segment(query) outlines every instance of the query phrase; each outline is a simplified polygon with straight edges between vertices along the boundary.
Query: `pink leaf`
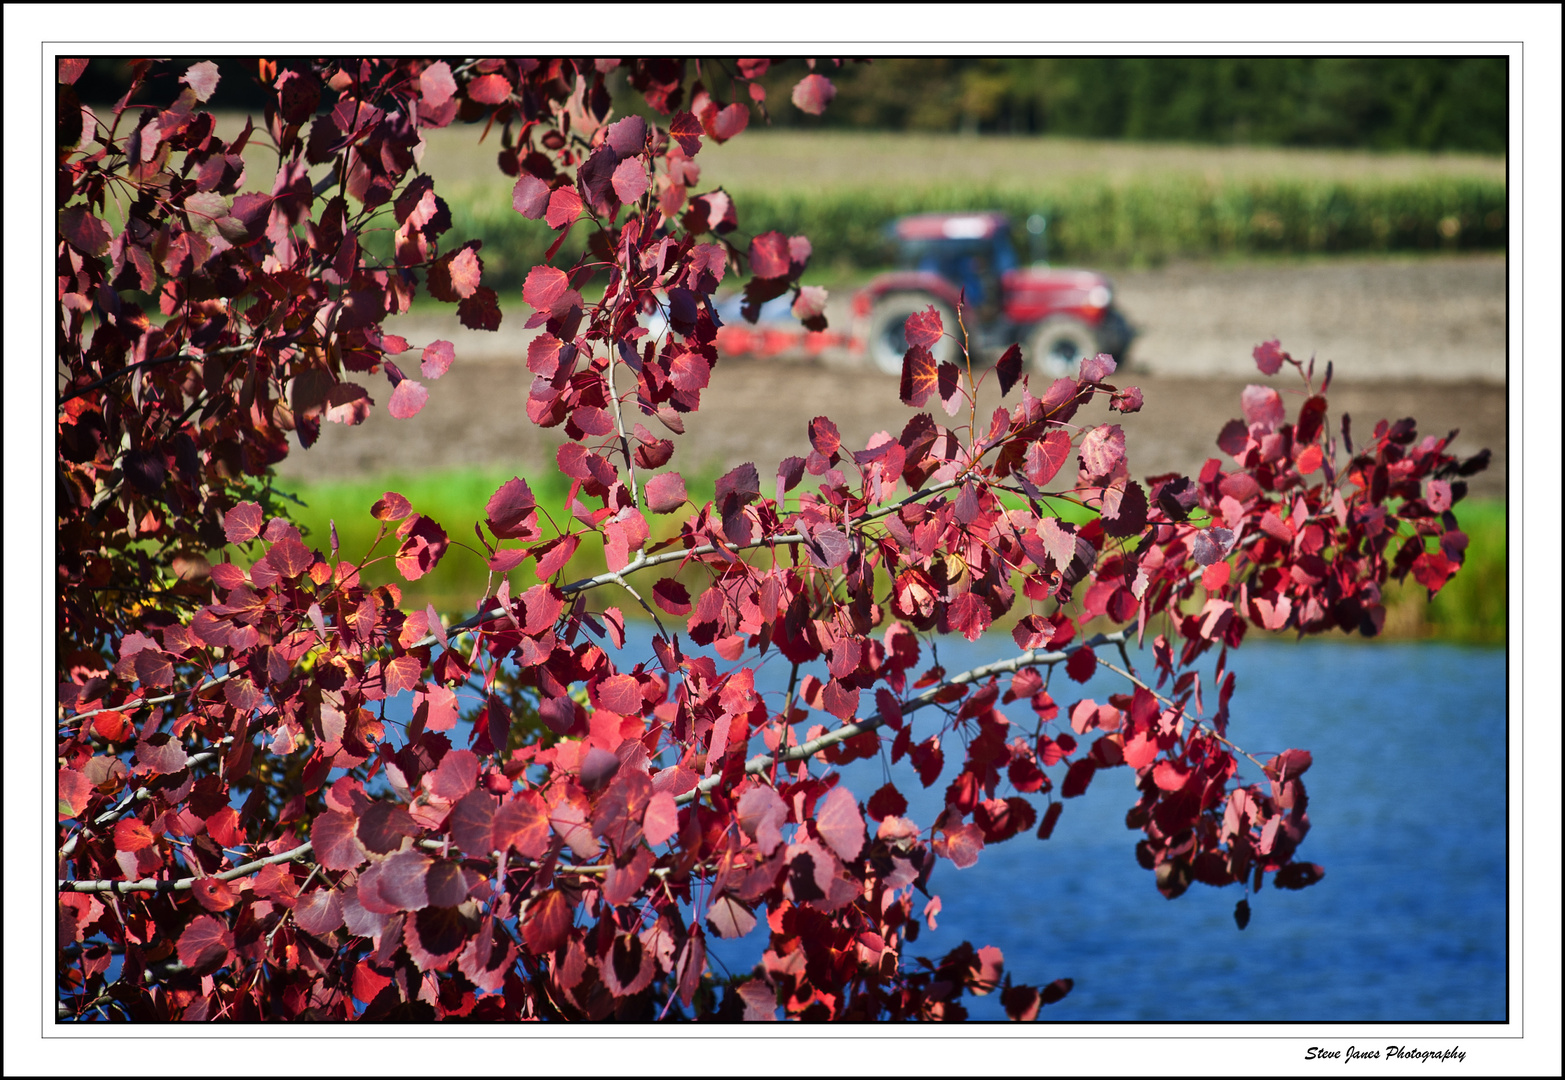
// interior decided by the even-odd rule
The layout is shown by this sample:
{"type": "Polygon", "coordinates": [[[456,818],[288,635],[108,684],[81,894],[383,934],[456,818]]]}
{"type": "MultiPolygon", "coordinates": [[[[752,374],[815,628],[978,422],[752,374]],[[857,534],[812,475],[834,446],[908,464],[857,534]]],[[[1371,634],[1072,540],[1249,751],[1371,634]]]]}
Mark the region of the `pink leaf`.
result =
{"type": "Polygon", "coordinates": [[[211,61],[203,61],[192,66],[180,77],[180,81],[185,83],[193,89],[198,100],[204,102],[214,93],[220,79],[218,65],[211,61]]]}
{"type": "Polygon", "coordinates": [[[454,360],[454,346],[449,341],[437,340],[425,347],[421,356],[421,371],[428,378],[437,379],[447,372],[454,360]]]}
{"type": "Polygon", "coordinates": [[[513,189],[513,208],[525,217],[535,220],[542,219],[549,206],[551,195],[548,185],[542,180],[528,173],[523,173],[516,182],[513,189]]]}
{"type": "Polygon", "coordinates": [[[403,379],[395,388],[388,404],[388,411],[396,419],[408,419],[417,414],[428,401],[430,392],[419,383],[410,379],[403,379]]]}
{"type": "Polygon", "coordinates": [[[771,231],[755,237],[750,243],[750,256],[752,273],[757,278],[782,278],[788,275],[791,261],[786,237],[776,231],[771,231]]]}
{"type": "Polygon", "coordinates": [[[584,203],[574,187],[563,186],[554,190],[549,197],[548,206],[544,219],[551,228],[560,229],[574,222],[581,214],[584,203]]]}
{"type": "Polygon", "coordinates": [[[686,502],[688,498],[686,489],[682,476],[677,472],[666,472],[653,477],[647,482],[645,490],[648,508],[654,513],[662,514],[674,511],[686,502]]]}
{"type": "Polygon", "coordinates": [[[237,544],[245,543],[259,535],[263,524],[262,510],[257,502],[245,502],[237,505],[226,513],[224,517],[225,534],[230,543],[237,544]]]}
{"type": "Polygon", "coordinates": [[[637,202],[649,187],[646,171],[640,160],[636,158],[628,158],[618,164],[612,176],[612,185],[621,202],[628,204],[637,202]]]}
{"type": "Polygon", "coordinates": [[[857,858],[865,842],[865,823],[851,792],[839,784],[817,803],[814,821],[816,831],[830,848],[846,863],[857,858]]]}
{"type": "Polygon", "coordinates": [[[794,105],[803,111],[815,115],[821,115],[837,92],[830,80],[819,74],[806,75],[793,89],[791,99],[794,105]]]}
{"type": "Polygon", "coordinates": [[[1278,371],[1287,355],[1281,349],[1279,340],[1274,339],[1254,347],[1252,356],[1258,367],[1264,374],[1271,375],[1278,371]]]}
{"type": "Polygon", "coordinates": [[[1259,424],[1268,431],[1275,429],[1285,418],[1285,409],[1280,395],[1276,390],[1269,387],[1251,384],[1242,391],[1241,400],[1242,408],[1247,422],[1252,425],[1259,424]]]}

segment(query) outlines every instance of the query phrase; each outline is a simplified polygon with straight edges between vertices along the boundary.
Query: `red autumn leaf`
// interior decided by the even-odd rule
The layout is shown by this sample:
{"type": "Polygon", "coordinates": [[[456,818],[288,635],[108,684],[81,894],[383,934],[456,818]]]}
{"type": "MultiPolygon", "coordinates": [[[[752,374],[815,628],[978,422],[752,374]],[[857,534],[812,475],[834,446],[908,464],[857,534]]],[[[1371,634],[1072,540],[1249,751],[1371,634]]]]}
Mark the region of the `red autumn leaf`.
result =
{"type": "Polygon", "coordinates": [[[708,910],[705,921],[707,926],[720,937],[727,939],[744,937],[756,926],[756,916],[736,899],[728,895],[724,895],[717,898],[708,910]]]}
{"type": "Polygon", "coordinates": [[[541,858],[548,849],[550,841],[550,828],[548,812],[538,797],[530,792],[524,792],[503,803],[494,815],[493,844],[495,849],[503,851],[512,847],[527,858],[541,858]]]}
{"type": "Polygon", "coordinates": [[[911,345],[904,356],[899,398],[905,404],[917,408],[921,408],[938,389],[939,366],[927,347],[920,345],[911,345]]]}
{"type": "Polygon", "coordinates": [[[1252,425],[1260,425],[1268,431],[1273,430],[1283,422],[1287,414],[1280,394],[1274,388],[1252,384],[1245,387],[1241,395],[1241,405],[1246,421],[1252,425]]]}
{"type": "Polygon", "coordinates": [[[78,251],[87,256],[101,258],[108,252],[111,240],[109,230],[83,206],[73,206],[61,212],[59,219],[60,234],[78,251]]]}
{"type": "Polygon", "coordinates": [[[433,569],[449,545],[449,539],[441,527],[426,516],[420,516],[412,520],[411,529],[406,522],[399,532],[406,529],[404,542],[399,549],[395,560],[398,570],[407,581],[417,580],[433,569]]]}
{"type": "Polygon", "coordinates": [[[755,278],[787,278],[790,268],[790,255],[786,236],[776,231],[769,231],[752,239],[749,251],[752,273],[755,278]]]}
{"type": "Polygon", "coordinates": [[[1231,531],[1220,527],[1215,527],[1195,533],[1191,540],[1191,556],[1198,565],[1206,566],[1226,557],[1234,546],[1235,538],[1231,531]]]}
{"type": "Polygon", "coordinates": [[[480,766],[478,757],[469,750],[455,749],[446,753],[430,777],[430,792],[452,802],[459,800],[474,788],[479,774],[480,766]]]}
{"type": "Polygon", "coordinates": [[[526,541],[538,539],[540,535],[535,499],[527,482],[514,476],[497,490],[486,505],[486,523],[493,534],[500,539],[518,539],[526,541]]]}
{"type": "Polygon", "coordinates": [[[463,852],[476,856],[486,854],[494,848],[493,826],[496,809],[495,796],[480,788],[474,788],[461,797],[452,808],[448,820],[452,838],[463,852]]]}
{"type": "Polygon", "coordinates": [[[454,347],[450,341],[436,340],[427,345],[421,355],[421,371],[427,378],[438,379],[449,370],[454,360],[454,347]]]}
{"type": "Polygon", "coordinates": [[[1097,661],[1094,651],[1089,647],[1083,646],[1072,653],[1067,662],[1067,673],[1075,682],[1086,683],[1095,674],[1097,666],[1097,661]]]}
{"type": "Polygon", "coordinates": [[[669,135],[678,142],[687,157],[693,157],[700,148],[703,129],[698,119],[689,111],[682,111],[675,114],[669,124],[669,135]]]}
{"type": "Polygon", "coordinates": [[[469,96],[473,101],[487,105],[498,105],[506,101],[512,92],[512,85],[502,74],[492,73],[480,76],[469,83],[467,90],[469,96]]]}
{"type": "Polygon", "coordinates": [[[1053,802],[1045,812],[1036,834],[1039,839],[1049,839],[1061,815],[1063,808],[1063,803],[1053,802]]]}
{"type": "Polygon", "coordinates": [[[1412,565],[1412,574],[1416,581],[1428,589],[1432,598],[1456,572],[1460,565],[1439,552],[1426,552],[1417,556],[1412,565]]]}
{"type": "Polygon", "coordinates": [[[921,312],[916,312],[908,316],[905,325],[905,339],[910,347],[919,346],[931,350],[942,337],[944,332],[942,319],[937,309],[931,305],[921,312]]]}
{"type": "Polygon", "coordinates": [[[811,420],[809,426],[809,439],[816,452],[828,458],[840,448],[841,440],[838,428],[828,417],[820,416],[811,420]]]}
{"type": "Polygon", "coordinates": [[[530,951],[537,955],[551,953],[566,941],[571,929],[572,905],[559,890],[551,889],[535,899],[527,911],[527,920],[522,927],[524,939],[530,951]]]}
{"type": "Polygon", "coordinates": [[[412,513],[411,503],[403,496],[398,493],[388,491],[371,506],[371,514],[378,520],[385,522],[400,521],[412,513]]]}
{"type": "Polygon", "coordinates": [[[965,869],[975,865],[984,846],[984,842],[981,828],[976,823],[968,823],[957,828],[947,831],[943,837],[937,837],[933,846],[936,854],[948,858],[960,869],[965,869]]]}
{"type": "Polygon", "coordinates": [[[740,798],[737,809],[737,820],[747,835],[755,839],[763,856],[770,856],[782,842],[781,828],[787,819],[787,806],[774,788],[764,785],[758,785],[745,792],[740,798]]]}
{"type": "Polygon", "coordinates": [[[807,75],[794,86],[791,96],[792,103],[802,111],[815,115],[821,115],[837,92],[835,87],[830,80],[819,74],[813,73],[807,75]]]}
{"type": "Polygon", "coordinates": [[[658,606],[667,613],[673,615],[687,615],[691,610],[690,596],[685,586],[672,577],[659,580],[653,587],[653,597],[658,606]]]}
{"type": "Polygon", "coordinates": [[[115,850],[129,852],[142,850],[154,844],[156,838],[146,823],[136,818],[125,818],[115,824],[114,833],[115,850]]]}
{"type": "Polygon", "coordinates": [[[538,311],[549,311],[569,290],[568,277],[563,271],[549,265],[539,265],[532,268],[529,272],[523,286],[523,300],[538,311]]]}
{"type": "Polygon", "coordinates": [[[392,852],[379,866],[380,872],[377,879],[378,893],[383,900],[401,910],[417,911],[429,903],[426,881],[426,876],[432,860],[415,849],[392,852]]]}
{"type": "Polygon", "coordinates": [[[239,902],[240,897],[236,890],[225,881],[215,877],[206,877],[198,880],[191,886],[191,893],[201,907],[212,912],[219,912],[230,909],[239,902]]]}
{"type": "Polygon", "coordinates": [[[1280,342],[1276,339],[1255,346],[1252,355],[1258,367],[1264,374],[1270,375],[1274,374],[1279,370],[1287,355],[1280,349],[1280,342]]]}
{"type": "Polygon", "coordinates": [[[815,829],[825,843],[845,862],[850,862],[858,857],[865,840],[865,823],[851,792],[839,784],[816,804],[814,821],[815,829]]]}
{"type": "Polygon", "coordinates": [[[525,172],[520,175],[513,189],[513,208],[525,217],[535,220],[543,218],[550,205],[551,193],[547,183],[535,176],[525,172]]]}
{"type": "Polygon", "coordinates": [[[137,744],[136,750],[137,772],[149,772],[154,774],[171,775],[186,769],[188,755],[183,745],[169,734],[160,732],[151,735],[137,744]]]}
{"type": "Polygon", "coordinates": [[[741,102],[734,102],[719,110],[713,119],[711,133],[717,143],[722,143],[737,136],[747,127],[749,119],[749,109],[741,102]]]}
{"type": "Polygon", "coordinates": [[[677,471],[658,474],[647,481],[645,489],[647,507],[654,513],[663,514],[673,512],[689,500],[682,476],[677,471]]]}
{"type": "Polygon", "coordinates": [[[1305,888],[1318,882],[1324,877],[1324,869],[1317,864],[1292,862],[1277,871],[1274,877],[1274,887],[1296,890],[1305,888]]]}
{"type": "Polygon", "coordinates": [[[667,791],[656,791],[650,798],[643,820],[643,830],[646,841],[651,847],[657,847],[671,839],[676,833],[678,828],[677,811],[674,795],[667,791]]]}
{"type": "Polygon", "coordinates": [[[1023,466],[1023,471],[1031,483],[1040,488],[1048,484],[1057,474],[1069,456],[1071,445],[1069,434],[1064,429],[1054,428],[1041,438],[1028,444],[1023,466]]]}
{"type": "Polygon", "coordinates": [[[968,592],[961,595],[947,607],[947,619],[952,629],[961,633],[968,641],[976,641],[985,632],[992,621],[992,614],[987,603],[975,593],[968,592]]]}
{"type": "Polygon", "coordinates": [[[343,926],[341,898],[335,889],[319,887],[300,895],[294,904],[293,911],[294,923],[307,933],[317,937],[322,937],[343,926]]]}
{"type": "Polygon", "coordinates": [[[438,61],[421,71],[419,79],[420,95],[424,103],[431,107],[438,107],[445,104],[456,92],[457,86],[448,63],[444,61],[438,61]]]}
{"type": "Polygon", "coordinates": [[[58,770],[58,812],[61,817],[72,817],[79,816],[89,803],[94,788],[91,781],[83,774],[73,769],[63,767],[58,770]]]}
{"type": "Polygon", "coordinates": [[[1100,425],[1089,430],[1083,439],[1079,451],[1082,470],[1091,477],[1108,477],[1125,458],[1125,439],[1123,429],[1118,425],[1100,425]]]}
{"type": "Polygon", "coordinates": [[[1092,357],[1085,357],[1081,360],[1079,378],[1082,383],[1091,384],[1100,383],[1110,376],[1116,369],[1116,362],[1111,355],[1100,353],[1092,357]]]}
{"type": "Polygon", "coordinates": [[[1143,395],[1141,389],[1134,387],[1129,387],[1112,394],[1109,407],[1111,410],[1126,414],[1138,412],[1143,406],[1143,395]]]}
{"type": "Polygon", "coordinates": [[[559,229],[571,224],[581,215],[584,203],[574,187],[563,186],[553,190],[549,197],[544,220],[552,228],[559,229]]]}
{"type": "Polygon", "coordinates": [[[1071,798],[1079,796],[1084,793],[1096,770],[1097,766],[1090,757],[1084,757],[1071,763],[1061,789],[1062,798],[1071,798]]]}
{"type": "Polygon", "coordinates": [[[616,674],[602,681],[595,688],[595,705],[621,715],[631,716],[641,712],[642,699],[640,685],[633,676],[622,674],[616,674]]]}
{"type": "Polygon", "coordinates": [[[639,159],[631,157],[620,162],[613,172],[611,183],[616,194],[622,203],[629,204],[636,203],[648,189],[648,179],[645,167],[639,159]]]}
{"type": "Polygon", "coordinates": [[[417,414],[428,401],[429,393],[421,384],[413,380],[404,378],[396,385],[388,405],[389,414],[397,419],[408,419],[417,414]]]}
{"type": "Polygon", "coordinates": [[[1007,395],[1020,379],[1022,372],[1022,357],[1020,345],[1013,343],[1004,352],[996,363],[995,368],[999,381],[1002,396],[1007,395]]]}
{"type": "Polygon", "coordinates": [[[256,502],[244,502],[237,505],[226,513],[223,520],[226,535],[229,542],[235,544],[246,543],[259,535],[263,524],[262,508],[256,502]]]}
{"type": "Polygon", "coordinates": [[[357,818],[353,814],[337,811],[327,811],[316,818],[311,829],[311,839],[313,851],[321,866],[328,870],[337,871],[351,870],[362,864],[367,855],[357,837],[357,818]]]}
{"type": "Polygon", "coordinates": [[[823,331],[828,327],[824,314],[828,299],[828,290],[819,286],[802,286],[797,297],[791,307],[791,313],[810,331],[823,331]]]}
{"type": "Polygon", "coordinates": [[[177,947],[177,955],[180,963],[191,969],[223,966],[229,959],[234,942],[232,933],[224,922],[211,915],[202,914],[193,919],[180,936],[177,947]]]}

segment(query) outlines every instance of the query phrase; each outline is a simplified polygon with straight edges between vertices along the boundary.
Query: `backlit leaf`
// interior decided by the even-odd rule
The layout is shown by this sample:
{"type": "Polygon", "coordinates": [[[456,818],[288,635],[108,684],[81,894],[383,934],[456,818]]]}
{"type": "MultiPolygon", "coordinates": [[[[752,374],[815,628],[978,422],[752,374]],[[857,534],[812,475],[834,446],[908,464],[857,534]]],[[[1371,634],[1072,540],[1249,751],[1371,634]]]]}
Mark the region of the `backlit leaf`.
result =
{"type": "Polygon", "coordinates": [[[791,96],[792,103],[802,111],[815,115],[821,115],[837,92],[835,87],[830,80],[819,74],[813,73],[806,76],[794,86],[791,96]]]}
{"type": "Polygon", "coordinates": [[[845,862],[850,862],[858,857],[865,840],[865,824],[852,793],[840,783],[816,804],[814,821],[815,829],[825,843],[845,862]]]}
{"type": "Polygon", "coordinates": [[[390,415],[398,419],[409,419],[418,413],[427,402],[429,397],[429,391],[416,381],[404,378],[395,387],[388,405],[390,415]]]}
{"type": "Polygon", "coordinates": [[[900,389],[900,399],[904,404],[917,408],[921,408],[938,388],[939,366],[928,348],[920,345],[913,345],[905,352],[900,389]]]}
{"type": "Polygon", "coordinates": [[[923,311],[909,315],[905,324],[905,338],[910,347],[921,347],[931,350],[944,334],[942,318],[934,306],[930,305],[923,311]]]}
{"type": "Polygon", "coordinates": [[[181,934],[178,941],[177,954],[180,963],[191,969],[223,966],[229,958],[234,942],[233,936],[227,925],[212,915],[197,915],[181,934]]]}

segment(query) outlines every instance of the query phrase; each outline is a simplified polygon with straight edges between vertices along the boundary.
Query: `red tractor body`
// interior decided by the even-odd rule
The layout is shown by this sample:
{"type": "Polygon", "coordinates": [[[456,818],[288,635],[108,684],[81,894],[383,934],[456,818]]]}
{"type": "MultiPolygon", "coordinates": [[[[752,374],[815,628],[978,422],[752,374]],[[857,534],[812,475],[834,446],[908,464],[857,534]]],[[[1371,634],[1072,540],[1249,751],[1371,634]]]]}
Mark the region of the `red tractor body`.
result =
{"type": "MultiPolygon", "coordinates": [[[[906,344],[902,334],[906,316],[935,305],[948,331],[957,331],[955,314],[959,305],[975,356],[995,355],[1013,342],[1021,343],[1029,369],[1048,376],[1072,375],[1080,359],[1103,351],[1122,361],[1134,332],[1113,303],[1113,282],[1094,271],[1052,268],[1044,264],[1020,267],[1011,243],[1009,219],[999,213],[919,214],[895,220],[888,228],[901,269],[878,276],[854,297],[855,341],[861,341],[874,363],[888,372],[900,372],[906,344]]],[[[1035,216],[1027,225],[1036,246],[1041,246],[1043,221],[1035,216]]],[[[955,340],[942,341],[943,361],[956,353],[955,340]]]]}

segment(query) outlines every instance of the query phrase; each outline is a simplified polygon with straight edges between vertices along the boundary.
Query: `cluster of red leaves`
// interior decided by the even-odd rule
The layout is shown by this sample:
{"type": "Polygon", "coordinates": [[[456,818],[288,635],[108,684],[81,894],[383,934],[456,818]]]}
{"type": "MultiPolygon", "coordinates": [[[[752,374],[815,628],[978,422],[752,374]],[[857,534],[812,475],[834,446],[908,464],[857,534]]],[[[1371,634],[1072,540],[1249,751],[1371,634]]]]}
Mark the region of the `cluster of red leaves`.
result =
{"type": "MultiPolygon", "coordinates": [[[[938,395],[949,426],[927,412],[851,451],[828,417],[811,422],[808,454],[782,461],[769,497],[753,463],[731,469],[704,501],[669,466],[680,433],[718,361],[713,293],[732,266],[748,266],[750,306],[793,289],[801,318],[818,319],[821,299],[799,283],[810,245],[772,232],[735,246],[736,209],[721,190],[693,196],[700,143],[742,131],[768,62],[743,59],[728,72],[726,103],[679,61],[635,61],[628,81],[667,122],[611,118],[603,77],[617,62],[364,62],[260,73],[277,94],[266,125],[281,167],[271,196],[242,195],[243,163],[199,110],[216,72],[196,64],[172,110],[119,106],[106,127],[69,96],[74,64],[61,69],[61,473],[60,996],[64,1014],[193,1019],[655,1018],[960,1019],[962,994],[998,991],[1007,1015],[1028,1020],[1071,987],[1013,984],[996,949],[963,945],[934,961],[907,951],[941,902],[918,903],[940,859],[971,867],[985,847],[1033,831],[1042,840],[1101,768],[1135,771],[1137,854],[1167,897],[1189,884],[1305,887],[1322,871],[1293,857],[1307,829],[1303,750],[1278,754],[1245,783],[1228,729],[1226,657],[1246,627],[1376,630],[1380,583],[1408,572],[1436,591],[1460,561],[1464,542],[1450,515],[1464,469],[1403,421],[1343,458],[1305,369],[1306,403],[1290,425],[1275,390],[1251,388],[1215,459],[1198,478],[1130,479],[1121,427],[1084,418],[1099,397],[1121,414],[1140,408],[1140,391],[1112,386],[1108,356],[1033,394],[1013,347],[993,371],[1015,403],[980,422],[971,372],[930,358],[945,329],[934,310],[910,318],[901,398],[916,409],[938,395]],[[412,347],[380,328],[422,282],[473,326],[499,325],[475,242],[441,245],[449,214],[415,165],[419,128],[460,120],[498,125],[516,210],[565,234],[587,221],[594,234],[580,261],[527,275],[529,419],[566,430],[557,465],[573,481],[564,514],[546,530],[531,490],[515,478],[491,497],[478,537],[501,584],[472,617],[450,626],[432,609],[405,612],[395,586],[366,590],[357,564],[316,548],[244,486],[282,454],[290,427],[308,447],[321,417],[357,422],[372,402],[348,372],[386,372],[393,416],[414,413],[426,394],[388,358],[412,347]],[[947,778],[942,812],[921,824],[894,781],[860,801],[831,767],[883,753],[928,788],[947,778]],[[1008,618],[1020,655],[959,674],[921,663],[924,634],[982,636],[1008,618]],[[752,970],[721,979],[707,965],[707,939],[748,936],[765,919],[766,947],[752,970]],[[1061,707],[1049,693],[1057,666],[1078,683],[1107,666],[1125,678],[1128,692],[1061,707]],[[656,620],[651,655],[627,668],[625,614],[595,598],[621,591],[656,620]],[[369,262],[356,237],[388,208],[397,230],[393,265],[369,262]],[[607,572],[567,583],[564,565],[583,542],[602,545],[607,572]],[[1125,643],[1154,626],[1155,686],[1132,669],[1125,643]],[[1206,719],[1196,661],[1215,645],[1218,710],[1206,719]],[[783,697],[757,689],[758,662],[776,655],[792,674],[783,697]],[[106,195],[137,193],[121,234],[103,224],[106,195]],[[653,545],[649,515],[678,515],[679,536],[653,545]],[[156,326],[127,296],[155,295],[166,319],[156,326]],[[654,340],[638,318],[657,308],[669,330],[654,340]],[[1080,526],[1060,517],[1067,503],[1093,511],[1080,526]],[[1000,708],[1021,700],[1033,716],[1020,724],[1000,708]],[[165,583],[132,599],[103,592],[165,583]],[[189,553],[224,548],[220,564],[189,553]]],[[[371,509],[406,581],[428,573],[450,545],[445,530],[390,491],[371,509]]],[[[810,73],[793,93],[798,107],[819,112],[831,83],[810,73]]],[[[454,350],[438,341],[422,351],[428,378],[447,370],[454,350]]],[[[1263,372],[1290,360],[1273,343],[1256,351],[1263,372]]]]}

